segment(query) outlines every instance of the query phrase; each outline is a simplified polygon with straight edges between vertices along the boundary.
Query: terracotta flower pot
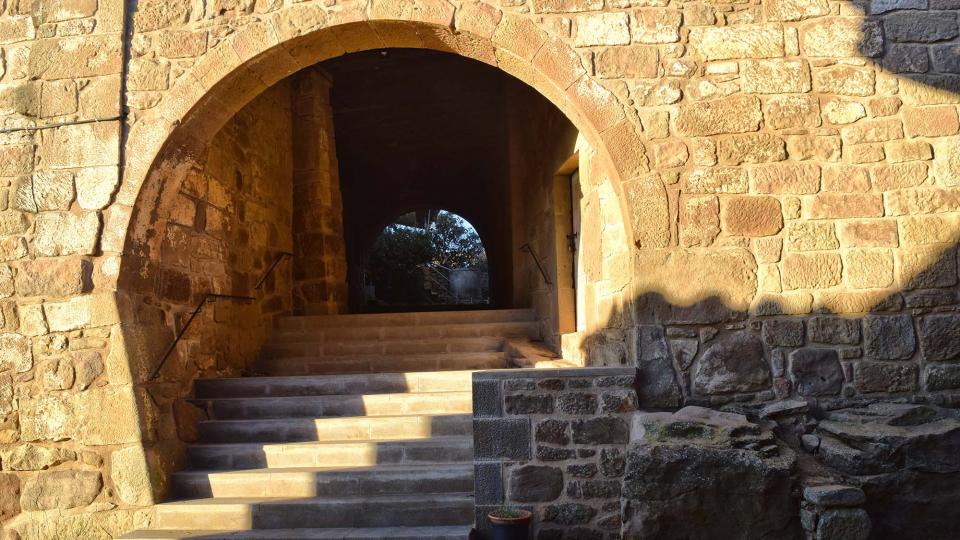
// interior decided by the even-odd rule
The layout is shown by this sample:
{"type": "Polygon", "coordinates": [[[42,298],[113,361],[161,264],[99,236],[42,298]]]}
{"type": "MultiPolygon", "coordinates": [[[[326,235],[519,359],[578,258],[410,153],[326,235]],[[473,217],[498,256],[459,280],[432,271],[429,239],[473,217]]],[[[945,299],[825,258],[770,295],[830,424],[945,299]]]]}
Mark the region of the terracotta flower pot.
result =
{"type": "Polygon", "coordinates": [[[532,512],[525,510],[516,510],[508,516],[498,515],[497,511],[488,513],[488,518],[493,526],[493,540],[528,540],[529,536],[529,525],[532,518],[532,512]]]}

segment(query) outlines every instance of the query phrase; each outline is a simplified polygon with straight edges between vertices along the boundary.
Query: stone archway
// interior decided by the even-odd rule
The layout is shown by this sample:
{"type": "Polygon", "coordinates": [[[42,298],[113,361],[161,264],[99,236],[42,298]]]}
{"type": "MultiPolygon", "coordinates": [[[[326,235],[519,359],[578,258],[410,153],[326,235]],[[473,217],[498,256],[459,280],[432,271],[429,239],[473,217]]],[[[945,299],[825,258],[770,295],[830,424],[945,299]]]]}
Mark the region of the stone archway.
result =
{"type": "MultiPolygon", "coordinates": [[[[597,278],[606,282],[615,297],[611,304],[621,309],[630,301],[625,295],[632,277],[631,246],[664,246],[670,237],[666,193],[657,175],[648,175],[641,137],[614,95],[589,76],[577,54],[562,41],[545,33],[528,18],[507,14],[481,3],[463,5],[455,14],[449,4],[440,1],[418,3],[418,9],[393,11],[398,7],[391,2],[365,12],[345,10],[330,13],[315,5],[292,5],[268,19],[246,25],[224,39],[172,85],[157,106],[134,122],[127,136],[125,172],[116,201],[105,217],[104,250],[123,251],[119,298],[135,299],[128,288],[140,278],[152,279],[144,264],[161,254],[161,236],[154,227],[157,219],[175,206],[178,189],[209,142],[242,109],[286,77],[323,60],[358,51],[396,47],[429,49],[456,54],[490,64],[532,87],[565,114],[581,133],[580,166],[587,181],[583,195],[596,210],[595,244],[590,251],[597,278]]],[[[141,302],[121,302],[121,319],[127,321],[122,344],[133,384],[151,388],[152,405],[144,399],[141,414],[145,423],[179,424],[170,417],[191,416],[189,407],[177,406],[189,391],[190,372],[176,369],[158,383],[149,381],[157,357],[174,329],[157,320],[157,306],[144,308],[141,302]]],[[[168,431],[145,436],[153,450],[146,453],[153,472],[155,493],[164,493],[166,472],[177,468],[178,441],[168,431]]],[[[599,305],[600,292],[590,303],[599,305]]]]}

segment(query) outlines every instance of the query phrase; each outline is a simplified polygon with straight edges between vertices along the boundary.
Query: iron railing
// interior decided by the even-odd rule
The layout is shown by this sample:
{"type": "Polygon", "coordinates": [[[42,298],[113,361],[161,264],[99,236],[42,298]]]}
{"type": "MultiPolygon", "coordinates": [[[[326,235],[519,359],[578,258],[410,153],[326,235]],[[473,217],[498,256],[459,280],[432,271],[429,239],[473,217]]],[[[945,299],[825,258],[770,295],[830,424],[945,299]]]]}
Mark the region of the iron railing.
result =
{"type": "MultiPolygon", "coordinates": [[[[215,293],[207,293],[197,305],[186,322],[177,334],[172,342],[168,347],[151,375],[149,380],[155,380],[159,375],[166,362],[192,323],[202,310],[205,305],[220,300],[226,300],[239,301],[251,303],[258,299],[253,296],[231,295],[215,293]]],[[[258,280],[254,287],[254,291],[259,290],[278,265],[284,258],[294,256],[289,252],[280,252],[258,280]]]]}
{"type": "Polygon", "coordinates": [[[551,286],[552,282],[544,268],[540,258],[533,247],[528,243],[522,245],[519,249],[527,253],[531,256],[543,279],[546,285],[551,286]]]}

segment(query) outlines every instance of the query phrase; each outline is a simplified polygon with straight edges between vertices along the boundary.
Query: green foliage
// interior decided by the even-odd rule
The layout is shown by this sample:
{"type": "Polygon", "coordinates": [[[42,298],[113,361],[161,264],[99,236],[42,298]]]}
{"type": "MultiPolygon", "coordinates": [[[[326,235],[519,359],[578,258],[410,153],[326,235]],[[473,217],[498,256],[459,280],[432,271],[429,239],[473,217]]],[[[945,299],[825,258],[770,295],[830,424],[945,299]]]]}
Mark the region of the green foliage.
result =
{"type": "MultiPolygon", "coordinates": [[[[464,220],[455,214],[444,211],[440,211],[428,229],[397,223],[387,226],[375,242],[370,254],[368,270],[376,289],[378,298],[393,303],[423,303],[425,299],[421,266],[429,264],[440,265],[449,269],[469,268],[485,271],[487,267],[487,258],[481,239],[474,229],[464,220]]],[[[404,215],[398,222],[413,223],[404,215]]]]}

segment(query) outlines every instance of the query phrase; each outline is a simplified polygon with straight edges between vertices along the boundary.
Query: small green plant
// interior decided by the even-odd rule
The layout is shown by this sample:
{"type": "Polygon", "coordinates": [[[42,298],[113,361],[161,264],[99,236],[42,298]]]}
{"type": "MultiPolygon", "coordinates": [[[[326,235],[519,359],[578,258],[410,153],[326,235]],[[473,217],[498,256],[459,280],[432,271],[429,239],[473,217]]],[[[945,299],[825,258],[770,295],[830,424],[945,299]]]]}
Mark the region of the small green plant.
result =
{"type": "Polygon", "coordinates": [[[491,516],[502,519],[517,519],[525,517],[528,513],[527,511],[519,508],[503,505],[489,513],[491,516]]]}

